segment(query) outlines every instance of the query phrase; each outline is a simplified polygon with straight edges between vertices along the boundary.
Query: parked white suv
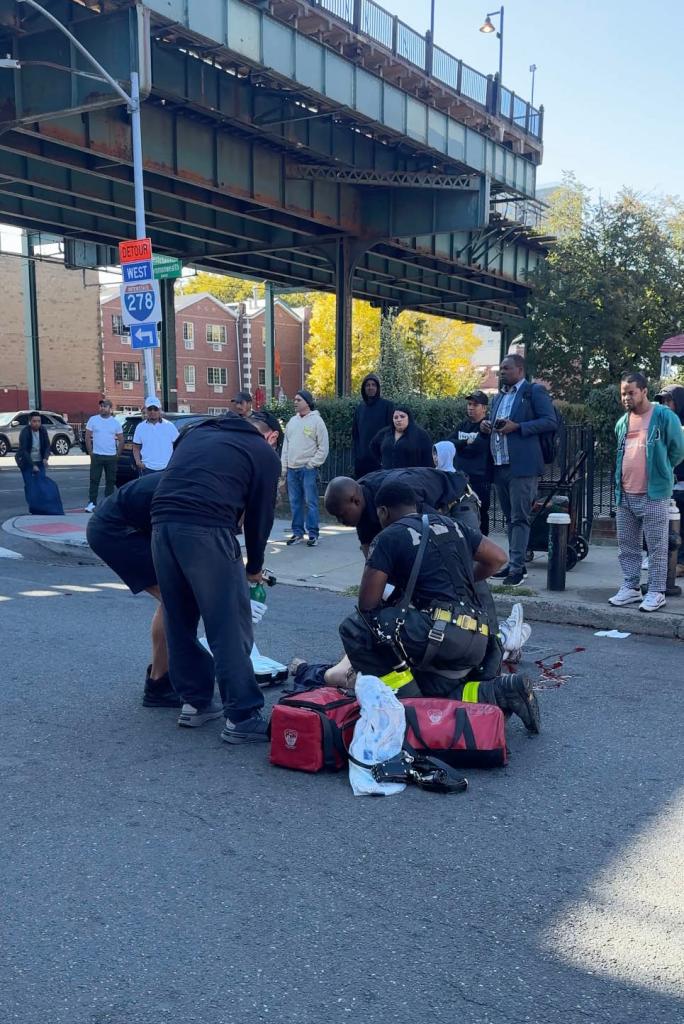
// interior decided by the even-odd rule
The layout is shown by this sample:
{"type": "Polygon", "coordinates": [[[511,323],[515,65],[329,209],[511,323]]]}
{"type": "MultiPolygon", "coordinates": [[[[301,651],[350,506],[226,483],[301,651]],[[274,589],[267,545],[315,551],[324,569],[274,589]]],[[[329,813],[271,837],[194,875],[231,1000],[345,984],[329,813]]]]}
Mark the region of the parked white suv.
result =
{"type": "MultiPolygon", "coordinates": [[[[76,442],[74,430],[64,419],[61,415],[41,410],[41,422],[47,429],[52,452],[57,455],[67,455],[72,447],[76,442]]],[[[18,450],[20,433],[24,426],[28,425],[31,409],[17,412],[0,413],[0,457],[12,452],[18,450]]]]}

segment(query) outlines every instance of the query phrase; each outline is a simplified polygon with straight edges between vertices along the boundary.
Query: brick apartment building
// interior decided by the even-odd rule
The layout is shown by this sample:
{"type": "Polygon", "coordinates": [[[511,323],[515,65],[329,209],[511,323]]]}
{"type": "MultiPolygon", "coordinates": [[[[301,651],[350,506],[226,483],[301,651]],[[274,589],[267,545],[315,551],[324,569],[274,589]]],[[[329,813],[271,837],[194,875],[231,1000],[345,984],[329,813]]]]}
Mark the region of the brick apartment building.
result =
{"type": "MultiPolygon", "coordinates": [[[[96,409],[102,393],[102,363],[100,350],[98,273],[70,271],[58,262],[36,261],[36,271],[39,347],[41,361],[42,407],[49,411],[67,414],[73,420],[96,409]]],[[[22,260],[14,255],[0,255],[0,277],[3,291],[2,358],[0,365],[0,411],[17,411],[29,407],[26,376],[22,260]]]]}
{"type": "MultiPolygon", "coordinates": [[[[265,369],[264,300],[250,300],[246,303],[224,304],[206,292],[176,297],[177,398],[179,411],[217,413],[228,409],[231,398],[242,388],[250,389],[258,405],[264,400],[265,369]]],[[[131,349],[129,330],[123,326],[119,296],[103,292],[101,305],[103,368],[105,390],[117,410],[134,412],[140,409],[144,400],[143,387],[142,353],[131,349]]],[[[292,309],[280,301],[275,303],[276,364],[276,389],[291,398],[302,383],[305,370],[304,349],[308,336],[308,317],[305,310],[292,309]]],[[[157,359],[157,385],[159,372],[157,359]]]]}

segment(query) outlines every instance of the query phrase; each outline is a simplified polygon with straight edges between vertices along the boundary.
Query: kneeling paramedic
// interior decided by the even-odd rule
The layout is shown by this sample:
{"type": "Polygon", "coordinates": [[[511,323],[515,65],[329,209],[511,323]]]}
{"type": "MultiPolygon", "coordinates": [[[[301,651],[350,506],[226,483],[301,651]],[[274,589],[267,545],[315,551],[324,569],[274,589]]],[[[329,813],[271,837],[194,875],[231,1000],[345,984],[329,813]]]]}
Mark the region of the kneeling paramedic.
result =
{"type": "Polygon", "coordinates": [[[163,601],[171,683],[183,702],[178,725],[196,727],[225,713],[227,722],[221,737],[227,742],[267,741],[267,722],[260,713],[265,699],[256,681],[250,657],[253,641],[249,585],[262,582],[263,555],[272,526],[281,462],[267,442],[280,427],[269,413],[259,413],[248,419],[230,413],[219,420],[205,421],[188,430],[176,448],[152,501],[152,554],[163,601]],[[213,658],[211,668],[197,636],[197,625],[201,616],[213,658]],[[237,538],[243,516],[247,561],[246,570],[237,538]],[[223,709],[213,706],[214,672],[223,702],[223,709]]]}
{"type": "Polygon", "coordinates": [[[530,732],[539,732],[539,708],[529,680],[521,675],[499,675],[487,679],[479,669],[487,655],[490,633],[486,616],[476,594],[475,583],[490,576],[504,565],[507,557],[500,548],[477,531],[436,513],[418,514],[415,495],[405,484],[397,482],[384,485],[377,494],[377,514],[383,529],[372,544],[360,586],[358,611],[343,622],[339,631],[347,655],[355,671],[377,675],[401,696],[433,696],[498,705],[504,712],[517,714],[530,732]],[[382,607],[382,593],[389,582],[402,594],[393,607],[382,607]]]}

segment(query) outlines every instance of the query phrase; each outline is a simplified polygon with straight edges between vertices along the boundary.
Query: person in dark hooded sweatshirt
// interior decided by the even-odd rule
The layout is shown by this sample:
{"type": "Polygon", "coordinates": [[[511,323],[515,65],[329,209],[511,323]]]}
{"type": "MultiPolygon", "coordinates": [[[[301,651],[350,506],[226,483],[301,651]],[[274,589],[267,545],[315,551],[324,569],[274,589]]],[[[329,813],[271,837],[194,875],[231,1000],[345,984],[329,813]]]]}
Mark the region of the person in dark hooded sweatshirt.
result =
{"type": "MultiPolygon", "coordinates": [[[[663,388],[655,397],[656,402],[667,405],[678,417],[684,429],[684,386],[678,385],[670,385],[663,388]]],[[[684,461],[674,468],[675,482],[673,496],[677,504],[680,514],[680,532],[684,538],[684,486],[684,461]]],[[[684,576],[684,542],[679,550],[676,576],[684,576]]]]}
{"type": "Polygon", "coordinates": [[[370,373],[362,380],[361,391],[362,402],[355,408],[352,430],[352,442],[354,466],[354,477],[358,478],[381,468],[379,459],[375,453],[371,451],[371,442],[379,431],[392,425],[392,419],[394,404],[389,400],[381,397],[381,384],[377,374],[370,373]]]}
{"type": "Polygon", "coordinates": [[[247,419],[231,413],[220,419],[206,421],[189,430],[177,446],[152,499],[152,556],[163,602],[171,683],[183,702],[178,725],[195,728],[226,713],[226,725],[220,738],[231,743],[268,740],[268,724],[261,711],[265,700],[256,681],[250,657],[253,639],[249,586],[261,583],[264,553],[273,522],[281,465],[275,451],[264,442],[261,429],[247,419]],[[197,637],[197,626],[201,616],[214,660],[212,668],[197,637]],[[237,538],[243,519],[247,562],[245,567],[237,538]],[[213,706],[214,672],[225,708],[213,706]]]}

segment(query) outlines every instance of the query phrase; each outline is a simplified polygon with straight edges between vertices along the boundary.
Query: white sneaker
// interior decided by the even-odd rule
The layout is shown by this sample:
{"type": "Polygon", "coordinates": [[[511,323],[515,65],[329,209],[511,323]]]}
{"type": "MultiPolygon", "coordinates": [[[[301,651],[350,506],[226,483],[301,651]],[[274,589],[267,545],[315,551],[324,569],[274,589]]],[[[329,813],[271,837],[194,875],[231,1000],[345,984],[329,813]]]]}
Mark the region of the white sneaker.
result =
{"type": "Polygon", "coordinates": [[[645,612],[651,612],[656,611],[663,607],[667,602],[664,594],[656,592],[648,592],[639,606],[639,610],[645,612]]]}
{"type": "Polygon", "coordinates": [[[85,511],[89,513],[90,513],[94,512],[96,507],[94,502],[89,502],[85,507],[85,511]]]}
{"type": "Polygon", "coordinates": [[[623,585],[616,594],[609,598],[609,603],[614,606],[623,606],[642,601],[642,594],[640,590],[628,587],[623,585]]]}
{"type": "Polygon", "coordinates": [[[223,709],[212,705],[201,711],[188,703],[184,703],[182,707],[178,720],[178,726],[183,727],[195,728],[201,726],[207,722],[223,716],[223,709]]]}
{"type": "Polygon", "coordinates": [[[648,554],[643,554],[641,566],[642,571],[648,571],[649,567],[649,558],[648,554]]]}

